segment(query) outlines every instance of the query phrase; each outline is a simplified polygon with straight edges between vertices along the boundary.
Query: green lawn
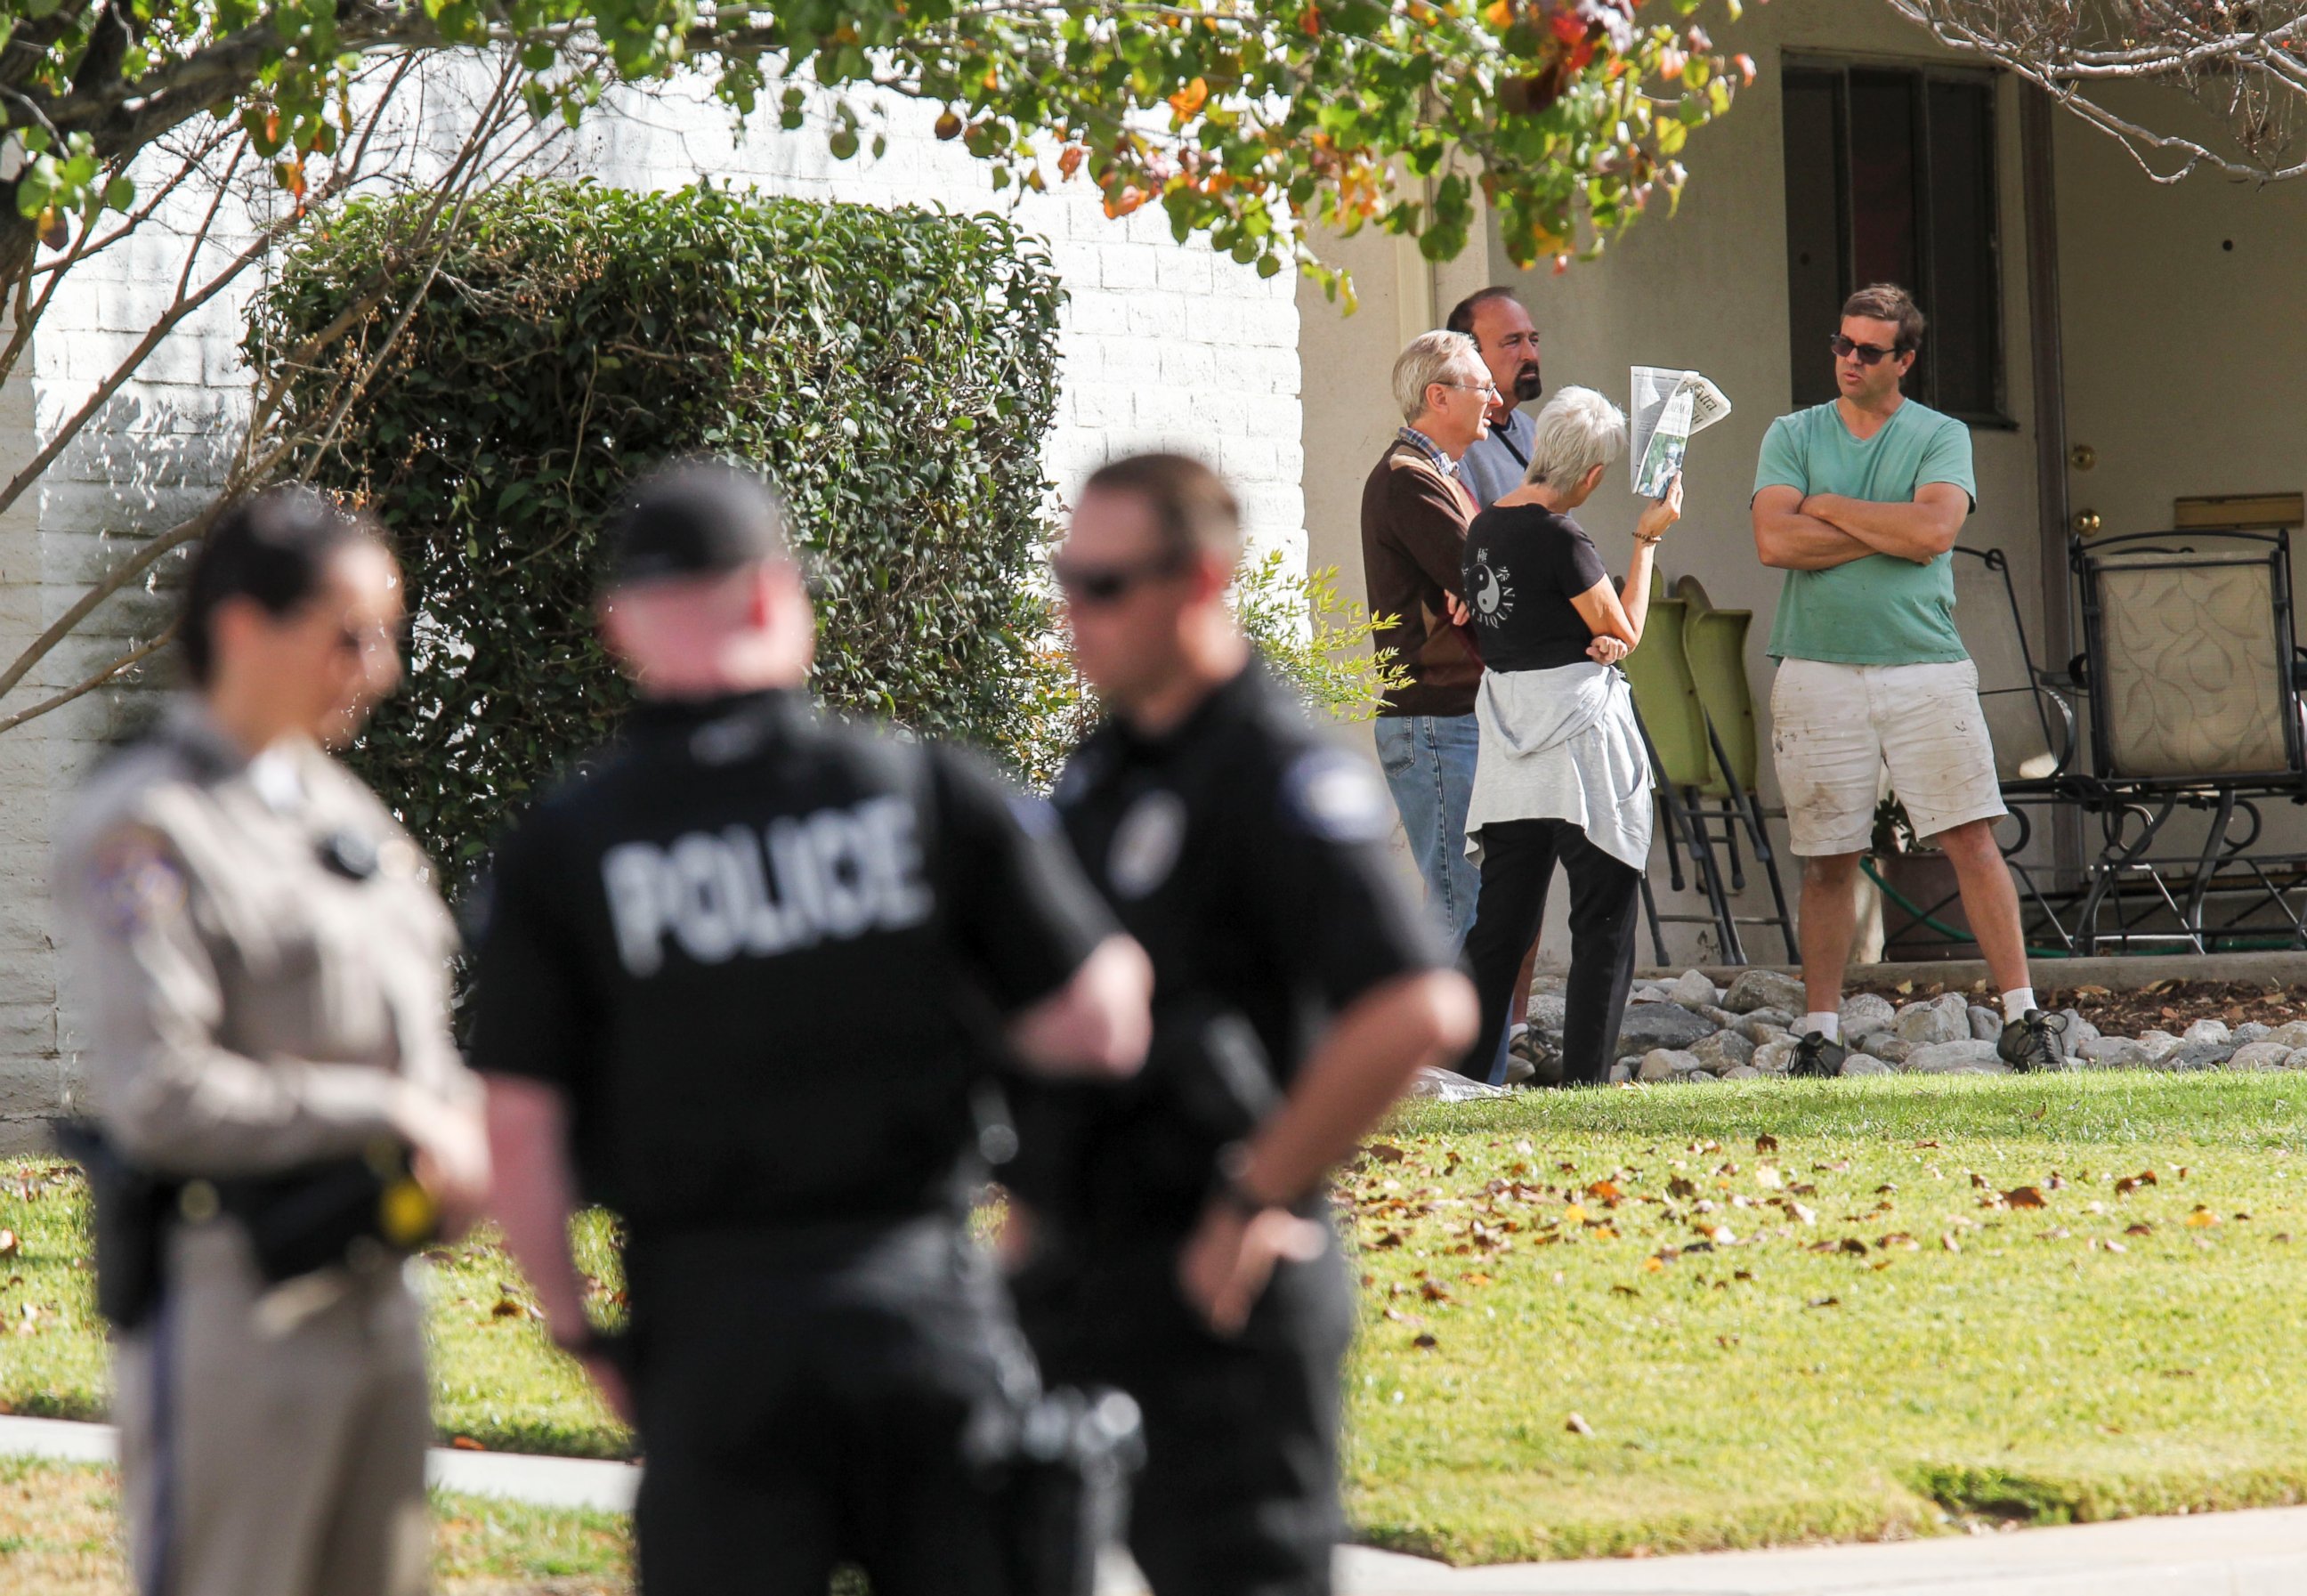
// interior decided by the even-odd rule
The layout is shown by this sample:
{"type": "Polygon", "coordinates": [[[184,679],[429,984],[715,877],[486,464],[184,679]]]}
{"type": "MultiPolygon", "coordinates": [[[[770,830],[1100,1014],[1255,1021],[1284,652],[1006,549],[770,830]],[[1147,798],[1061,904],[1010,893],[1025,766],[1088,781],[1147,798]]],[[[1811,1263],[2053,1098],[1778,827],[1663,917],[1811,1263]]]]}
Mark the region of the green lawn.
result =
{"type": "Polygon", "coordinates": [[[1932,1532],[1965,1514],[2051,1522],[2307,1500],[2307,1355],[2299,1254],[2307,1245],[2307,1168],[2296,1155],[2307,1085],[2291,1077],[2123,1074],[2028,1079],[1898,1077],[1817,1085],[1777,1081],[1559,1095],[1409,1112],[1393,1141],[1402,1160],[1372,1159],[1353,1176],[1371,1317],[1353,1369],[1352,1508],[1368,1540],[1465,1562],[1689,1549],[1932,1532]]]}
{"type": "MultiPolygon", "coordinates": [[[[622,1596],[630,1594],[630,1529],[622,1515],[587,1511],[547,1510],[514,1503],[434,1493],[434,1588],[450,1596],[622,1596]]],[[[100,1467],[0,1458],[0,1596],[127,1596],[131,1589],[116,1520],[116,1482],[113,1471],[100,1467]]]]}
{"type": "MultiPolygon", "coordinates": [[[[2297,1157],[2307,1085],[2288,1075],[2084,1073],[2051,1077],[1729,1083],[1414,1107],[1350,1177],[1368,1313],[1351,1375],[1351,1507],[1368,1540],[1470,1562],[1932,1532],[1973,1516],[2038,1522],[2307,1500],[2307,1354],[2299,1249],[2307,1247],[2307,1162],[2297,1157]]],[[[628,1445],[525,1316],[525,1291],[501,1255],[476,1244],[443,1252],[433,1268],[439,1426],[486,1445],[614,1454],[628,1445]]],[[[18,1412],[90,1414],[102,1406],[102,1353],[88,1319],[76,1185],[37,1162],[0,1171],[0,1223],[23,1238],[0,1304],[0,1404],[18,1412]]],[[[596,1225],[583,1248],[606,1302],[615,1300],[608,1240],[596,1225]]]]}

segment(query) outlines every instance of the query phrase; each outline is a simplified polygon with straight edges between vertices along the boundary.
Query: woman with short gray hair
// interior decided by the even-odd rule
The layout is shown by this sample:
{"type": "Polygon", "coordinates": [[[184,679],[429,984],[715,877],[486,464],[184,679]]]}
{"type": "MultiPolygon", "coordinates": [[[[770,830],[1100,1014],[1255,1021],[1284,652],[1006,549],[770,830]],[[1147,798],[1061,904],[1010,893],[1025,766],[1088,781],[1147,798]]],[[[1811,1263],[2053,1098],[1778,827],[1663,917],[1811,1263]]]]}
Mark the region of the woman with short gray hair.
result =
{"type": "Polygon", "coordinates": [[[1482,1025],[1460,1069],[1493,1084],[1504,1078],[1515,976],[1543,922],[1546,896],[1557,861],[1570,877],[1572,953],[1561,1061],[1563,1085],[1603,1083],[1632,982],[1642,881],[1651,837],[1651,768],[1627,682],[1615,664],[1641,641],[1651,588],[1653,547],[1681,514],[1680,477],[1641,515],[1623,592],[1613,588],[1591,540],[1568,514],[1590,497],[1626,443],[1625,416],[1598,391],[1566,388],[1537,416],[1525,483],[1474,519],[1465,545],[1464,586],[1486,669],[1478,695],[1479,760],[1467,824],[1467,852],[1480,864],[1481,888],[1462,956],[1481,1000],[1482,1025]]]}

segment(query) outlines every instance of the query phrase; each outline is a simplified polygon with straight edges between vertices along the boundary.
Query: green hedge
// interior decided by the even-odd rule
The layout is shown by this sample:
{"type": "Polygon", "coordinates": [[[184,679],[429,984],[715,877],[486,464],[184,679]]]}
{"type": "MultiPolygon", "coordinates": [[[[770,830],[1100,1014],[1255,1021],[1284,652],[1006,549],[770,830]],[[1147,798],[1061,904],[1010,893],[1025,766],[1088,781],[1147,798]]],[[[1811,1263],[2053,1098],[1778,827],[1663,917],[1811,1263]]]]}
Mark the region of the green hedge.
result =
{"type": "MultiPolygon", "coordinates": [[[[620,489],[648,464],[687,450],[721,452],[762,463],[785,489],[823,584],[818,693],[828,704],[988,744],[1031,775],[1045,775],[1053,699],[1063,699],[1030,569],[1049,530],[1041,447],[1057,398],[1056,330],[1063,294],[1039,245],[1002,218],[761,199],[708,187],[651,194],[541,181],[503,190],[479,206],[373,382],[317,462],[316,482],[374,505],[397,541],[416,614],[410,683],[378,714],[352,759],[452,870],[474,860],[532,786],[608,735],[628,694],[594,641],[590,620],[600,519],[620,489]]],[[[357,301],[422,201],[352,203],[294,254],[253,309],[246,349],[260,373],[357,301]]],[[[323,414],[348,372],[380,348],[419,285],[398,280],[329,365],[293,373],[291,408],[323,414]]]]}

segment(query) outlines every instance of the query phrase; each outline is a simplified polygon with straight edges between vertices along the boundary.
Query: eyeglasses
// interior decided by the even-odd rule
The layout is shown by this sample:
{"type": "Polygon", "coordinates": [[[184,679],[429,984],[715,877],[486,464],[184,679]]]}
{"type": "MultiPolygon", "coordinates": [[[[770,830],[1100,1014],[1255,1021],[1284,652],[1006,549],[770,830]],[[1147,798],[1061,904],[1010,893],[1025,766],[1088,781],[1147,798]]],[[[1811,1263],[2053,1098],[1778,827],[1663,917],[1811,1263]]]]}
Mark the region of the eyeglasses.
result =
{"type": "Polygon", "coordinates": [[[1886,357],[1906,353],[1904,345],[1888,348],[1856,341],[1839,333],[1830,338],[1830,348],[1838,358],[1856,356],[1863,365],[1872,366],[1886,357]]]}
{"type": "Polygon", "coordinates": [[[378,623],[362,627],[347,622],[340,624],[337,639],[338,648],[346,654],[360,656],[398,651],[407,643],[407,622],[397,624],[378,623]]]}
{"type": "Polygon", "coordinates": [[[1098,607],[1117,604],[1140,585],[1176,576],[1187,564],[1187,556],[1179,553],[1168,553],[1138,562],[1104,566],[1087,566],[1059,558],[1051,560],[1051,571],[1068,603],[1078,607],[1098,607]]]}
{"type": "Polygon", "coordinates": [[[1478,384],[1471,384],[1460,382],[1439,382],[1436,385],[1460,390],[1497,395],[1499,390],[1495,382],[1487,380],[1478,384]]]}

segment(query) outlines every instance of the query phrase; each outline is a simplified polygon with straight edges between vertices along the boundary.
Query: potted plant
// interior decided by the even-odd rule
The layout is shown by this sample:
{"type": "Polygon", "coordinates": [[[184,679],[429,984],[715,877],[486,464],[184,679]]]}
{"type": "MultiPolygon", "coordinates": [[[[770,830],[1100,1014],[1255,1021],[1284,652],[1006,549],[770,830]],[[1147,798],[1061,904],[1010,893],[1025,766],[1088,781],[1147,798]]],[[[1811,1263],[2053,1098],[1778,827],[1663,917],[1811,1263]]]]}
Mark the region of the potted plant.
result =
{"type": "Polygon", "coordinates": [[[1902,802],[1894,793],[1885,794],[1876,807],[1867,869],[1882,889],[1883,958],[1890,961],[1946,960],[1976,957],[1959,894],[1959,884],[1951,862],[1943,853],[1918,839],[1902,802]]]}

